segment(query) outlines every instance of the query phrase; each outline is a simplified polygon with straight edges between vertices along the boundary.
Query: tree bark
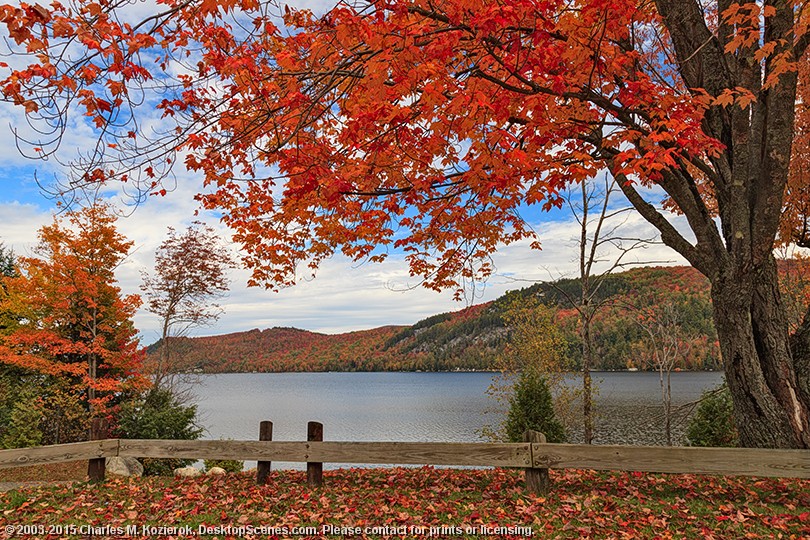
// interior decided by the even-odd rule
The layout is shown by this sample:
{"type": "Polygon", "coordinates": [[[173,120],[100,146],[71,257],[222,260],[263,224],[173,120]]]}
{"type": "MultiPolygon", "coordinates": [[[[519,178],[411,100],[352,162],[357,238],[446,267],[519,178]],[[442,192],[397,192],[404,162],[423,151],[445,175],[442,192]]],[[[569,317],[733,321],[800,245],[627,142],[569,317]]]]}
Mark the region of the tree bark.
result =
{"type": "Polygon", "coordinates": [[[771,257],[754,270],[740,268],[724,272],[711,282],[714,317],[722,352],[726,378],[734,400],[735,417],[742,447],[810,448],[810,404],[806,390],[807,382],[800,384],[790,345],[786,318],[778,291],[775,259],[771,257]]]}
{"type": "Polygon", "coordinates": [[[701,199],[697,182],[685,169],[665,171],[662,186],[684,212],[697,242],[693,245],[676,232],[632,190],[628,196],[645,217],[662,232],[662,240],[682,254],[711,281],[714,317],[728,383],[732,394],[741,445],[751,447],[810,448],[810,395],[807,377],[810,370],[810,318],[793,339],[788,336],[787,318],[779,295],[776,264],[772,253],[780,219],[794,133],[797,76],[794,70],[779,71],[779,63],[800,60],[807,40],[795,40],[794,29],[796,14],[793,2],[778,0],[770,4],[774,13],[761,21],[764,41],[776,44],[774,53],[761,63],[756,56],[757,45],[738,46],[733,43],[734,26],[722,17],[731,2],[721,2],[716,8],[720,14],[719,27],[711,29],[703,5],[693,0],[654,0],[671,37],[679,71],[687,88],[703,88],[711,97],[741,86],[758,98],[747,106],[709,107],[703,122],[703,131],[724,145],[724,151],[710,158],[710,182],[714,190],[720,229],[701,199]]]}
{"type": "Polygon", "coordinates": [[[794,367],[802,397],[805,403],[810,403],[810,306],[801,325],[791,337],[790,346],[793,357],[794,367]]]}

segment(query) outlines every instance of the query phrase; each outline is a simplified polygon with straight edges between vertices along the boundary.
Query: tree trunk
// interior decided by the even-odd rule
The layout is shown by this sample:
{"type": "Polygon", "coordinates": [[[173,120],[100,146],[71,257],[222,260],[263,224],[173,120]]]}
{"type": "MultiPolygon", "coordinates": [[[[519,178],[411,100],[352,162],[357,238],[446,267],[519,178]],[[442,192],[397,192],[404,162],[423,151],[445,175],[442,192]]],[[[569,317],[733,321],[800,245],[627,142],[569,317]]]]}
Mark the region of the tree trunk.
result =
{"type": "Polygon", "coordinates": [[[164,382],[164,377],[168,374],[169,356],[170,353],[168,340],[170,323],[168,314],[164,318],[162,331],[160,352],[159,352],[157,364],[154,371],[153,380],[153,384],[154,388],[163,388],[164,382]]]}
{"type": "MultiPolygon", "coordinates": [[[[88,410],[90,417],[94,417],[96,410],[95,404],[96,394],[96,390],[94,386],[97,378],[98,360],[96,353],[90,353],[88,360],[88,375],[91,382],[88,389],[88,410]]],[[[93,342],[98,336],[98,315],[97,310],[95,307],[92,312],[92,322],[91,329],[93,342]]]]}
{"type": "Polygon", "coordinates": [[[91,353],[88,360],[88,375],[91,382],[88,391],[88,412],[92,418],[95,414],[95,408],[96,390],[93,385],[95,383],[97,376],[97,358],[95,353],[91,353]]]}
{"type": "Polygon", "coordinates": [[[661,381],[663,393],[665,421],[665,434],[667,446],[672,446],[672,434],[671,425],[672,413],[671,384],[671,375],[672,365],[668,364],[666,367],[666,382],[664,385],[664,380],[661,381]]]}
{"type": "Polygon", "coordinates": [[[804,321],[791,338],[790,344],[797,378],[802,398],[806,403],[810,403],[810,307],[804,317],[804,321]]]}
{"type": "Polygon", "coordinates": [[[583,357],[582,363],[583,383],[583,407],[584,441],[585,444],[592,444],[594,423],[593,420],[592,385],[591,368],[593,364],[592,359],[592,349],[590,329],[590,318],[584,315],[581,320],[582,326],[581,333],[583,357]]]}
{"type": "Polygon", "coordinates": [[[712,282],[712,294],[714,317],[722,353],[726,377],[734,402],[735,416],[741,445],[747,447],[810,448],[810,400],[799,384],[789,344],[786,316],[782,306],[777,284],[775,259],[771,257],[756,269],[739,269],[723,272],[712,282]]]}

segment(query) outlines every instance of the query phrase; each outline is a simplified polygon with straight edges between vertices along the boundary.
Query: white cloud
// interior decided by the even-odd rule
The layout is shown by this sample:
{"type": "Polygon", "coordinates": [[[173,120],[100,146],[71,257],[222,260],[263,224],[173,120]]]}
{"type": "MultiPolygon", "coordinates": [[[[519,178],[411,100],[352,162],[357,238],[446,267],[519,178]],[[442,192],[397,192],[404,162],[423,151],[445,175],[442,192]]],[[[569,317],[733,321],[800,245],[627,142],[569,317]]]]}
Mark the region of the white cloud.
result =
{"type": "MultiPolygon", "coordinates": [[[[215,327],[197,329],[196,334],[215,334],[276,326],[290,326],[330,333],[364,329],[391,324],[411,324],[429,315],[463,308],[467,304],[452,301],[452,290],[439,293],[419,287],[419,279],[409,276],[403,256],[393,252],[385,263],[357,265],[344,257],[336,256],[324,262],[315,280],[304,280],[296,286],[276,293],[246,286],[247,270],[234,271],[231,295],[219,302],[226,310],[215,327]]],[[[198,176],[177,169],[177,187],[165,197],[151,197],[132,213],[123,205],[121,210],[128,215],[119,221],[119,230],[135,243],[135,249],[117,274],[124,293],[139,293],[142,271],[153,268],[155,248],[164,240],[168,225],[180,230],[197,219],[209,222],[226,240],[231,234],[210,214],[195,216],[198,205],[193,197],[202,186],[198,176]]],[[[523,287],[537,281],[576,276],[576,250],[573,243],[578,234],[577,224],[571,220],[540,222],[536,227],[543,246],[543,251],[531,250],[527,241],[503,247],[491,256],[497,272],[469,299],[474,303],[495,299],[508,290],[523,287]]],[[[4,179],[4,191],[0,196],[0,210],[6,218],[0,230],[0,239],[20,254],[30,254],[39,227],[51,220],[51,201],[34,195],[32,162],[19,156],[9,132],[5,130],[0,147],[0,179],[4,179]]],[[[89,148],[96,140],[84,117],[73,115],[63,150],[70,154],[78,148],[89,148]]],[[[159,321],[142,309],[134,320],[147,344],[158,338],[159,321]]],[[[0,102],[0,129],[9,124],[26,131],[24,115],[20,109],[0,102]]],[[[683,262],[663,246],[652,246],[638,253],[639,260],[683,262]]],[[[635,213],[625,226],[639,236],[652,236],[652,228],[635,213]]],[[[300,0],[290,4],[322,13],[334,6],[334,1],[300,0]]],[[[37,163],[40,177],[47,180],[60,173],[58,163],[37,163]]],[[[158,111],[153,110],[142,119],[142,126],[162,127],[158,111]]],[[[138,5],[138,16],[149,11],[155,4],[148,2],[138,5]]],[[[104,191],[108,196],[121,186],[104,191]]],[[[118,196],[118,201],[127,201],[126,196],[118,196]]]]}
{"type": "MultiPolygon", "coordinates": [[[[438,293],[419,286],[419,279],[409,276],[403,256],[394,252],[384,263],[359,265],[339,255],[324,262],[313,280],[302,280],[296,286],[275,292],[245,287],[249,273],[245,270],[233,271],[231,294],[219,302],[226,310],[215,327],[198,328],[194,333],[198,335],[224,333],[277,326],[291,326],[319,332],[332,333],[366,329],[389,324],[412,324],[433,314],[465,308],[466,304],[452,300],[452,290],[438,293]]],[[[501,247],[492,257],[496,272],[478,291],[471,304],[493,300],[508,290],[529,286],[532,282],[577,276],[576,249],[577,225],[573,220],[538,223],[535,227],[543,247],[540,251],[530,249],[528,240],[501,247]]],[[[153,268],[155,250],[165,237],[168,225],[181,229],[200,217],[215,228],[223,238],[229,238],[229,231],[211,216],[193,216],[198,204],[193,200],[196,184],[192,178],[186,178],[178,185],[178,189],[164,197],[152,197],[129,215],[119,220],[119,230],[135,243],[135,248],[118,272],[120,285],[125,293],[139,293],[142,271],[153,268]]],[[[32,205],[11,202],[0,205],[7,218],[2,231],[2,240],[19,254],[28,254],[35,243],[37,228],[51,220],[50,213],[32,205]]],[[[134,319],[146,344],[158,338],[159,320],[142,309],[134,319]]],[[[683,263],[672,251],[662,245],[653,245],[633,255],[639,261],[664,261],[683,263]]],[[[652,227],[634,213],[625,226],[639,236],[652,236],[652,227]]]]}
{"type": "Polygon", "coordinates": [[[1,240],[7,247],[11,247],[18,256],[32,255],[32,249],[37,243],[36,234],[39,228],[52,220],[49,212],[44,212],[33,204],[22,204],[18,202],[2,202],[0,206],[0,213],[4,216],[3,221],[1,240]]]}

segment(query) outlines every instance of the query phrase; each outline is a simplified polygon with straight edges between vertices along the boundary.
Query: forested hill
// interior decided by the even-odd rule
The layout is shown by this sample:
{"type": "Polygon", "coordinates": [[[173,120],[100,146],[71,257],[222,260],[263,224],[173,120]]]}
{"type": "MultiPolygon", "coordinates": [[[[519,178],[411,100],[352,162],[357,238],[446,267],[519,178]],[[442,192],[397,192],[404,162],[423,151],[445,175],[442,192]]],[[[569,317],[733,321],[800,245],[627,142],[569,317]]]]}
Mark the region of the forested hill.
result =
{"type": "MultiPolygon", "coordinates": [[[[568,353],[576,366],[580,356],[576,313],[566,298],[579,298],[580,280],[566,279],[553,284],[541,283],[508,293],[497,300],[458,311],[433,316],[406,327],[386,326],[369,330],[333,335],[321,334],[293,328],[275,328],[196,338],[177,338],[172,340],[173,355],[184,369],[211,373],[222,372],[444,370],[491,370],[495,358],[508,343],[509,333],[502,320],[505,307],[515,300],[536,297],[558,311],[558,320],[569,344],[568,353]]],[[[678,305],[681,325],[694,337],[687,356],[680,367],[684,369],[714,369],[718,367],[716,339],[711,321],[711,309],[707,281],[691,267],[654,267],[634,269],[607,277],[599,290],[600,298],[611,300],[595,321],[594,334],[599,360],[596,369],[645,368],[642,360],[649,348],[644,331],[637,322],[639,313],[627,305],[643,306],[647,309],[667,304],[678,305]]],[[[149,352],[155,354],[159,342],[149,347],[149,352]]]]}

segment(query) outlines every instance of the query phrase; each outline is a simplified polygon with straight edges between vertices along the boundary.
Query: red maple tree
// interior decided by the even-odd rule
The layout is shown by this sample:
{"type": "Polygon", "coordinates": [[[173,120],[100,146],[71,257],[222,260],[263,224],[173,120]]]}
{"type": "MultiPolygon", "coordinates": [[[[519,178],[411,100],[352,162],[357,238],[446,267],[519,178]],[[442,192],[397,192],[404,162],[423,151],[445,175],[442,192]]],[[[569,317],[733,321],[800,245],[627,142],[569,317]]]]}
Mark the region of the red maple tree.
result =
{"type": "Polygon", "coordinates": [[[527,206],[554,207],[565,187],[607,169],[618,181],[627,200],[660,232],[662,240],[710,279],[716,325],[743,445],[810,448],[810,316],[791,339],[780,299],[773,248],[784,212],[797,103],[797,67],[808,46],[808,6],[803,0],[744,1],[639,0],[521,0],[375,1],[355,7],[342,3],[321,17],[288,8],[281,15],[289,31],[279,29],[273,3],[256,0],[164,0],[150,17],[129,23],[124,2],[75,0],[69,4],[2,6],[0,14],[19,53],[32,57],[28,67],[7,70],[1,84],[6,98],[25,108],[32,122],[56,128],[54,140],[36,144],[36,154],[52,153],[72,108],[79,107],[99,130],[98,150],[77,162],[78,180],[93,183],[113,176],[160,194],[160,181],[181,154],[187,168],[204,174],[203,206],[219,210],[246,249],[255,284],[292,284],[299,264],[313,268],[337,251],[355,259],[381,260],[391,248],[403,251],[412,272],[434,288],[457,287],[493,271],[489,256],[500,245],[534,236],[520,215],[527,206]],[[154,103],[173,127],[160,134],[141,129],[142,101],[154,103]],[[680,230],[657,204],[664,193],[670,207],[683,215],[690,231],[680,230]]]}

